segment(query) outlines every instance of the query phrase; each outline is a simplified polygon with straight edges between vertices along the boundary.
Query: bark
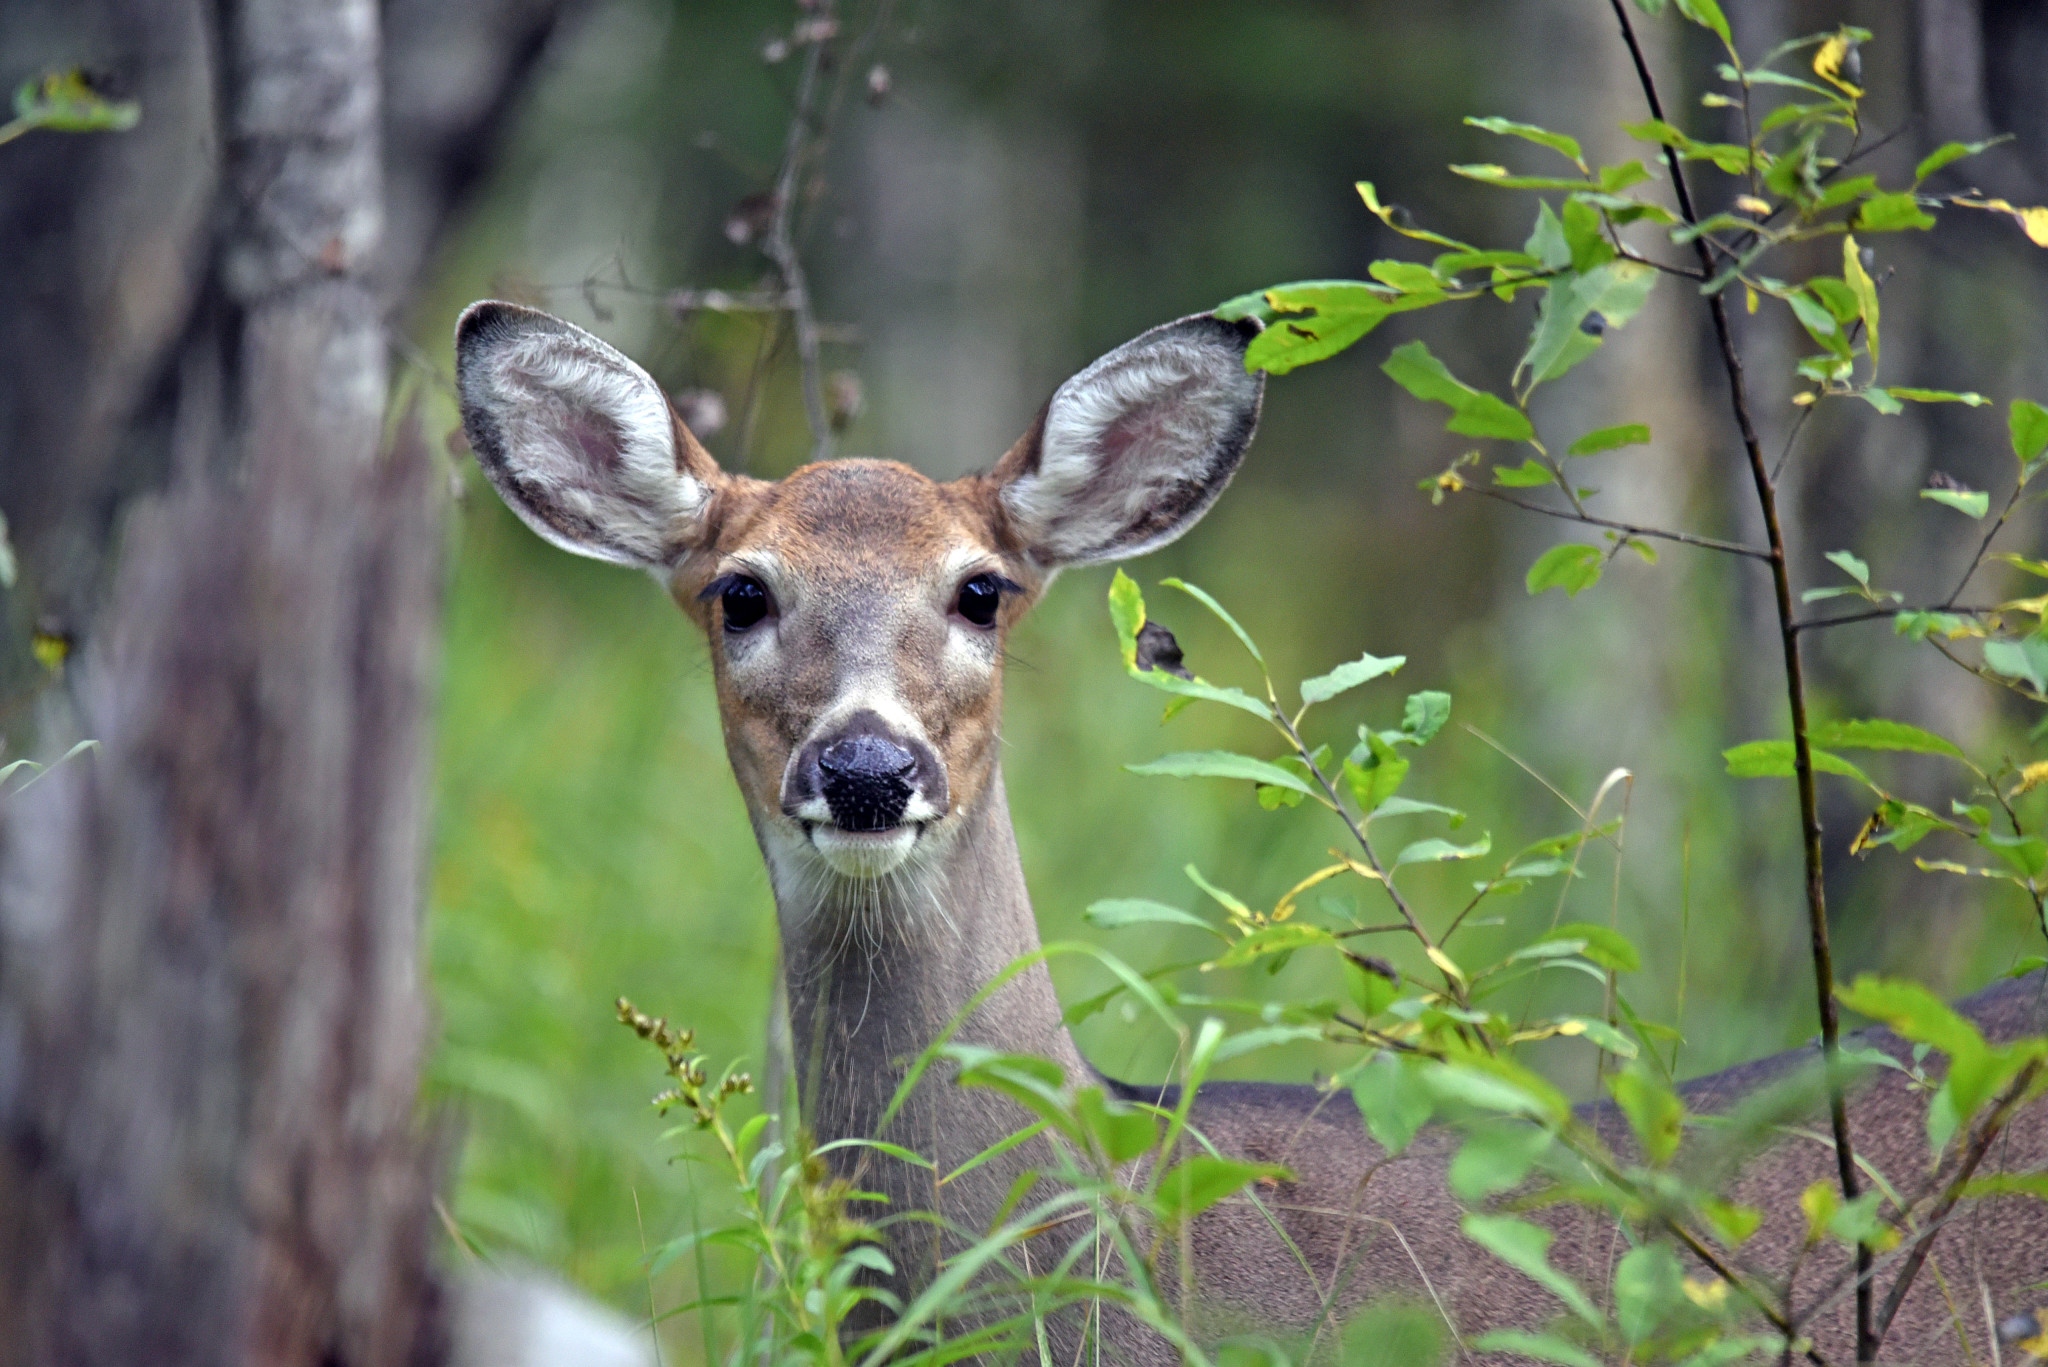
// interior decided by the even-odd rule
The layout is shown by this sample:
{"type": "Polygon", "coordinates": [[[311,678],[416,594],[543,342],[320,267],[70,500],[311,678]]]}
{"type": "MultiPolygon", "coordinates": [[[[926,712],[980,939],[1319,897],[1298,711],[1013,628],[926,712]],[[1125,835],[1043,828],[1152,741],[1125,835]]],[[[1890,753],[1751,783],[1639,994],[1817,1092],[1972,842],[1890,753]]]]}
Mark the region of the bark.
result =
{"type": "MultiPolygon", "coordinates": [[[[20,588],[0,595],[10,630],[0,630],[0,728],[19,744],[30,733],[30,702],[47,677],[27,654],[27,628],[35,623],[66,637],[89,638],[106,591],[120,518],[134,496],[165,486],[178,447],[218,449],[219,421],[205,397],[217,384],[213,325],[206,322],[221,231],[235,210],[221,198],[224,31],[217,7],[194,0],[0,0],[0,84],[9,87],[43,69],[80,64],[144,109],[138,127],[118,136],[33,135],[8,145],[0,162],[0,434],[0,503],[23,563],[20,588]]],[[[386,0],[382,7],[388,153],[383,172],[386,224],[372,278],[388,319],[399,307],[486,169],[556,30],[587,7],[587,0],[386,0]]]]}
{"type": "MultiPolygon", "coordinates": [[[[161,6],[162,58],[194,88],[184,134],[220,120],[220,175],[202,174],[202,208],[117,235],[113,279],[90,280],[94,248],[49,235],[32,279],[0,271],[1,287],[54,314],[105,287],[107,301],[40,365],[24,330],[0,341],[26,368],[10,392],[9,433],[63,431],[39,382],[106,384],[105,430],[66,445],[34,491],[15,487],[22,448],[6,451],[9,495],[45,498],[43,519],[15,517],[27,550],[46,551],[81,509],[112,525],[109,467],[156,449],[170,488],[128,519],[108,609],[69,679],[78,730],[101,744],[0,804],[0,1326],[0,1363],[402,1364],[441,1360],[440,1291],[432,1269],[434,1145],[414,1112],[427,1018],[419,962],[428,692],[441,572],[437,466],[410,430],[386,444],[387,305],[395,259],[409,277],[431,237],[415,223],[399,256],[385,243],[379,14],[373,0],[240,0],[215,10],[161,6]],[[148,328],[108,325],[133,306],[122,278],[154,260],[180,267],[175,282],[148,280],[148,328]]],[[[50,138],[44,145],[112,166],[71,207],[116,204],[145,158],[50,138]]]]}

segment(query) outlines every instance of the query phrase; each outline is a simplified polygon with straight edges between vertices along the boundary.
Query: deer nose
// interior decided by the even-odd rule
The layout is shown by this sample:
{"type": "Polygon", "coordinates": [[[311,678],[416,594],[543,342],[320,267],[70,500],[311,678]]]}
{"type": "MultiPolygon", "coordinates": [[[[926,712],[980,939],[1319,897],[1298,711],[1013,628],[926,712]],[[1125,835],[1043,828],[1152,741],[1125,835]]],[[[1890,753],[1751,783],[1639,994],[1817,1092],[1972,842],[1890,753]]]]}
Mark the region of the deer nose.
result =
{"type": "Polygon", "coordinates": [[[910,750],[880,735],[861,734],[836,740],[819,752],[820,792],[832,813],[835,824],[847,831],[880,831],[899,825],[913,792],[912,778],[918,763],[910,750]]]}

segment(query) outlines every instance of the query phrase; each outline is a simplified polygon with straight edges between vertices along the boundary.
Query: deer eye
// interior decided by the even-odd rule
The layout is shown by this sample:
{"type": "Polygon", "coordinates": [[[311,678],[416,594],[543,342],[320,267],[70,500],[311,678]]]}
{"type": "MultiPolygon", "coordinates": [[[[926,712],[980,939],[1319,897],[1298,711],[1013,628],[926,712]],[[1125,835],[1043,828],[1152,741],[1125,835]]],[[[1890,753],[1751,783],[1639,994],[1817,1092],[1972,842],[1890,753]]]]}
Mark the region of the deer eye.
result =
{"type": "Polygon", "coordinates": [[[762,621],[771,611],[773,603],[765,587],[758,581],[747,576],[730,576],[724,585],[720,597],[724,630],[730,633],[744,632],[762,621]]]}
{"type": "Polygon", "coordinates": [[[995,623],[1000,602],[1003,583],[999,576],[987,572],[970,577],[960,587],[956,611],[971,624],[982,628],[992,627],[995,623]]]}

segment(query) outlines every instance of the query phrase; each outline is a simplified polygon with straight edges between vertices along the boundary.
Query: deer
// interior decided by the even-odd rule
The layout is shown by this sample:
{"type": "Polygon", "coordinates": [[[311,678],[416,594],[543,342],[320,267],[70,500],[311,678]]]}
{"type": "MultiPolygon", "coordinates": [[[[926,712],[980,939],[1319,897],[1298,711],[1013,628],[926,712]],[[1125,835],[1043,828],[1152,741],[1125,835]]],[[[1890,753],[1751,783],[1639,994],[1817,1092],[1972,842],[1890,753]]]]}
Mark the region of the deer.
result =
{"type": "MultiPolygon", "coordinates": [[[[565,551],[649,572],[706,635],[726,750],[769,875],[783,953],[800,1111],[817,1140],[888,1138],[950,1170],[1021,1128],[1025,1114],[1004,1098],[927,1073],[883,1132],[880,1124],[908,1066],[1006,966],[1041,947],[1004,790],[1000,742],[1004,639],[1063,569],[1139,557],[1180,537],[1212,506],[1241,465],[1259,418],[1265,378],[1244,365],[1258,323],[1199,314],[1152,328],[1062,382],[1021,438],[983,472],[940,483],[901,463],[869,459],[821,460],[774,482],[722,470],[644,369],[589,332],[534,308],[483,300],[462,313],[456,332],[458,391],[468,444],[497,493],[534,532],[565,551]]],[[[1190,1121],[1219,1151],[1288,1170],[1258,1211],[1227,1201],[1194,1220],[1188,1248],[1197,1300],[1220,1316],[1305,1328],[1383,1294],[1428,1297],[1461,1345],[1488,1327],[1539,1325],[1559,1310],[1550,1295],[1467,1240],[1445,1176],[1460,1136],[1435,1126],[1393,1158],[1371,1141],[1350,1098],[1307,1086],[1218,1081],[1200,1087],[1190,1121]]],[[[1932,1242],[1950,1294],[1922,1275],[1898,1305],[1886,1342],[1888,1360],[1937,1363],[1991,1361],[1991,1328],[2047,1303],[2048,1208],[2016,1195],[1983,1200],[1932,1242]]],[[[1799,1193],[1836,1172],[1830,1143],[1788,1136],[1747,1162],[1733,1193],[1767,1215],[1741,1256],[1810,1290],[1843,1280],[1848,1253],[1806,1248],[1799,1193]]],[[[1080,1055],[1042,961],[958,1021],[958,1041],[1050,1058],[1072,1079],[1107,1081],[1080,1055]]],[[[1017,1176],[1044,1156],[1024,1144],[938,1190],[929,1171],[894,1162],[861,1173],[895,1210],[933,1210],[955,1229],[985,1229],[1017,1176]]],[[[1865,1159],[1886,1173],[1926,1172],[1925,1093],[1900,1069],[1878,1069],[1854,1088],[1849,1118],[1865,1159]]],[[[2048,1021],[2040,972],[1971,997],[1961,1008],[1994,1042],[2041,1031],[2048,1021]]],[[[1554,1210],[1552,1261],[1598,1287],[1625,1246],[1613,1227],[1554,1210]]],[[[1819,1058],[1810,1047],[1696,1081],[1683,1090],[1690,1111],[1723,1111],[1819,1058]]],[[[2021,1106],[1984,1171],[2048,1165],[2048,1104],[2021,1106]]],[[[896,1224],[882,1236],[903,1295],[928,1282],[940,1256],[924,1225],[896,1224]]],[[[1802,1330],[1817,1364],[1856,1360],[1852,1297],[1840,1294],[1802,1330]]],[[[1177,1361],[1141,1324],[1108,1316],[1098,1332],[1115,1361],[1177,1361]]],[[[1911,1047],[1877,1028],[1858,1042],[1904,1062],[1911,1047]]],[[[1170,1090],[1108,1082],[1118,1097],[1173,1104],[1170,1090]]]]}

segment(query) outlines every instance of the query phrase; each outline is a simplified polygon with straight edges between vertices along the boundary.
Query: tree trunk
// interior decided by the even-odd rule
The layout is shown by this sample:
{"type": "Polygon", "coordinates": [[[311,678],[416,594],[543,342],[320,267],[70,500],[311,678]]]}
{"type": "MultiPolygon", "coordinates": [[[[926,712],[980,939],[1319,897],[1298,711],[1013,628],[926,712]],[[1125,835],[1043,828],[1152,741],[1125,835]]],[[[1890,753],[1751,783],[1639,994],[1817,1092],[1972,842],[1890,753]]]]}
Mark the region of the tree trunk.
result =
{"type": "Polygon", "coordinates": [[[130,518],[106,619],[73,673],[77,726],[100,744],[0,807],[0,1326],[0,1363],[402,1364],[440,1359],[439,1290],[431,1267],[433,1150],[414,1112],[426,1017],[418,959],[429,665],[438,609],[440,529],[435,465],[408,431],[387,453],[382,431],[388,384],[382,304],[375,283],[383,217],[378,9],[373,0],[237,0],[220,10],[221,214],[172,373],[170,491],[130,518]]]}

